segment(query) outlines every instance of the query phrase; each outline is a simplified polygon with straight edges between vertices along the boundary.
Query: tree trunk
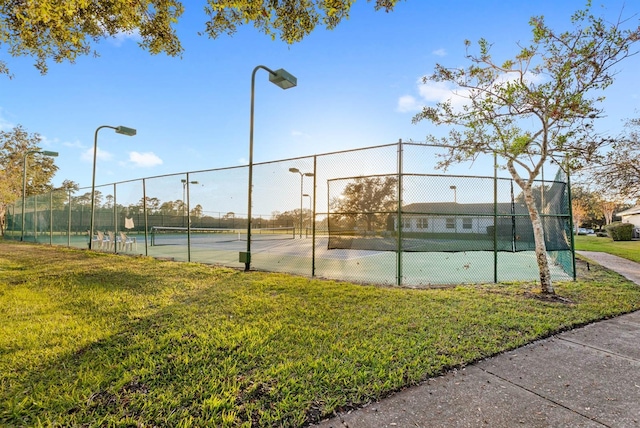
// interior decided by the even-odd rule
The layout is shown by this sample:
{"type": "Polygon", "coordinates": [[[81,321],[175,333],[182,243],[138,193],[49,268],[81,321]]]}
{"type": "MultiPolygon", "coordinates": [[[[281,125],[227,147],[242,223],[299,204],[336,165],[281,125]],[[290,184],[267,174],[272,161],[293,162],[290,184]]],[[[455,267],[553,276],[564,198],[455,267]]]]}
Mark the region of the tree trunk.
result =
{"type": "Polygon", "coordinates": [[[512,176],[523,192],[533,229],[536,258],[539,270],[539,275],[541,283],[541,289],[543,294],[556,294],[552,283],[544,236],[544,231],[540,215],[536,206],[531,186],[531,181],[533,178],[528,182],[522,179],[513,165],[513,161],[509,160],[507,163],[507,167],[512,176]]]}
{"type": "Polygon", "coordinates": [[[0,204],[0,236],[4,237],[5,226],[6,214],[6,205],[1,203],[0,204]]]}
{"type": "Polygon", "coordinates": [[[542,222],[533,197],[533,193],[530,186],[525,186],[523,192],[533,228],[535,247],[535,252],[538,266],[542,292],[546,294],[554,294],[555,292],[552,284],[550,270],[547,256],[546,245],[544,238],[544,232],[542,222]]]}

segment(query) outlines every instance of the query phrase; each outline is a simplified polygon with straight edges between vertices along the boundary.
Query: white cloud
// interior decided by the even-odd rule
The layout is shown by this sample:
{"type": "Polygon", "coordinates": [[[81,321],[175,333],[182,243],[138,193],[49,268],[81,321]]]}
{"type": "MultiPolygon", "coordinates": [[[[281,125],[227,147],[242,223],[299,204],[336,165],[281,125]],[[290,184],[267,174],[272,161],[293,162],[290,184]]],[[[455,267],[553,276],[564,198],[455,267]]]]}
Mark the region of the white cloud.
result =
{"type": "Polygon", "coordinates": [[[439,49],[438,49],[432,52],[432,54],[438,56],[443,57],[447,55],[447,53],[445,49],[443,48],[439,49]]]}
{"type": "Polygon", "coordinates": [[[296,137],[309,138],[311,137],[307,134],[300,131],[294,130],[291,131],[291,136],[296,137]]]}
{"type": "MultiPolygon", "coordinates": [[[[113,155],[110,153],[99,148],[98,147],[96,158],[101,161],[109,161],[113,159],[113,155]]],[[[81,160],[91,162],[93,161],[93,148],[90,148],[82,153],[81,156],[81,160]]]]}
{"type": "Polygon", "coordinates": [[[163,164],[163,160],[152,152],[138,153],[140,152],[129,152],[129,162],[133,164],[138,167],[151,167],[163,164]]]}
{"type": "Polygon", "coordinates": [[[62,145],[66,147],[81,149],[86,147],[78,140],[77,140],[73,142],[63,142],[62,145]]]}
{"type": "Polygon", "coordinates": [[[0,131],[7,131],[13,128],[14,128],[15,125],[10,122],[3,117],[2,114],[2,109],[0,106],[0,131]]]}
{"type": "Polygon", "coordinates": [[[113,45],[119,47],[123,44],[128,40],[131,40],[139,43],[142,39],[140,35],[138,30],[137,30],[126,32],[119,32],[114,35],[110,40],[113,45]]]}
{"type": "Polygon", "coordinates": [[[416,98],[410,95],[404,95],[399,98],[397,107],[397,111],[404,113],[406,112],[419,111],[422,107],[416,98]]]}
{"type": "MultiPolygon", "coordinates": [[[[417,80],[417,86],[419,99],[411,95],[403,95],[398,100],[397,111],[404,113],[419,110],[423,105],[440,103],[450,101],[453,109],[459,109],[469,101],[470,90],[454,86],[447,82],[431,82],[423,83],[422,78],[417,80]]],[[[496,78],[495,85],[500,85],[520,78],[516,73],[506,73],[496,78]]],[[[544,77],[540,75],[533,75],[528,72],[525,76],[525,81],[531,84],[539,84],[544,81],[544,77]]]]}

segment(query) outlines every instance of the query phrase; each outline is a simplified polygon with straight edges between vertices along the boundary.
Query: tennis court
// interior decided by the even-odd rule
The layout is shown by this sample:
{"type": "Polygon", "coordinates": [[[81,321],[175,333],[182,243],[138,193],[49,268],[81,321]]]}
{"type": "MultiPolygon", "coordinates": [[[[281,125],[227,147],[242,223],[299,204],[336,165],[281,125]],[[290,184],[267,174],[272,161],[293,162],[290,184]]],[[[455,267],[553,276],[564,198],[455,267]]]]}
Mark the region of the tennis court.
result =
{"type": "MultiPolygon", "coordinates": [[[[92,249],[227,266],[244,270],[239,253],[247,253],[247,228],[251,227],[250,268],[349,281],[412,286],[490,282],[531,281],[539,277],[534,253],[532,228],[523,198],[510,177],[498,177],[498,168],[491,169],[493,176],[448,175],[434,174],[437,147],[416,143],[401,143],[253,164],[252,216],[246,214],[247,166],[240,166],[159,176],[97,186],[104,202],[96,201],[95,213],[90,210],[91,193],[74,193],[61,190],[27,198],[24,205],[19,201],[8,209],[7,237],[86,249],[89,241],[88,231],[93,218],[93,232],[116,237],[105,243],[94,237],[92,249]]],[[[573,257],[568,178],[555,164],[545,172],[553,178],[536,181],[533,186],[544,228],[552,275],[556,281],[573,278],[573,257]]]]}

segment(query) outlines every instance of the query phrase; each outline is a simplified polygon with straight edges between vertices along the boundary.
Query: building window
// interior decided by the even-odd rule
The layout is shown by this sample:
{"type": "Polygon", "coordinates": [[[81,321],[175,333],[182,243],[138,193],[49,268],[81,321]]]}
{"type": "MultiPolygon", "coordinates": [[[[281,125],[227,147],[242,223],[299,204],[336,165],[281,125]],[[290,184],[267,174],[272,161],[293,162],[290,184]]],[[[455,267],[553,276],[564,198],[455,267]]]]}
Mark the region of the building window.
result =
{"type": "Polygon", "coordinates": [[[420,229],[427,229],[428,227],[428,218],[418,218],[417,221],[416,227],[420,229]]]}
{"type": "Polygon", "coordinates": [[[446,228],[449,229],[455,229],[455,218],[446,218],[446,228]]]}
{"type": "Polygon", "coordinates": [[[470,218],[463,218],[462,221],[462,225],[463,229],[472,229],[472,219],[470,218]]]}
{"type": "Polygon", "coordinates": [[[402,219],[402,229],[411,229],[411,219],[402,219]]]}

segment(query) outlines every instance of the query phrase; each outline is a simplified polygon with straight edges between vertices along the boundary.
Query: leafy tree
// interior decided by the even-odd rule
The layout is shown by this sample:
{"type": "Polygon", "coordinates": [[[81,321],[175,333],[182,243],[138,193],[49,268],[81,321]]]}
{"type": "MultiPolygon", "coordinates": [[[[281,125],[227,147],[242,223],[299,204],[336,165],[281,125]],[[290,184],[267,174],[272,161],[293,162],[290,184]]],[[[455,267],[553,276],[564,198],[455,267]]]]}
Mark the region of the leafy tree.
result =
{"type": "MultiPolygon", "coordinates": [[[[159,199],[155,197],[151,197],[147,196],[146,199],[146,208],[149,213],[156,213],[160,208],[160,201],[159,199]]],[[[142,210],[145,205],[145,199],[141,198],[139,202],[140,209],[142,212],[142,210]]]]}
{"type": "MultiPolygon", "coordinates": [[[[36,58],[35,66],[44,75],[48,69],[48,59],[58,63],[66,61],[73,63],[77,57],[90,54],[98,54],[92,47],[101,39],[113,37],[123,33],[137,33],[140,38],[139,46],[153,54],[165,53],[171,56],[180,56],[183,49],[174,27],[184,10],[182,2],[175,0],[158,0],[64,1],[52,0],[30,1],[8,0],[0,2],[0,41],[11,56],[28,56],[36,58]]],[[[223,34],[233,35],[239,26],[250,23],[273,39],[277,37],[290,44],[301,40],[321,24],[332,30],[347,16],[354,0],[208,0],[204,9],[208,19],[205,25],[205,33],[214,39],[223,34]]],[[[375,9],[389,12],[399,0],[375,0],[375,9]]],[[[0,74],[10,74],[8,63],[0,60],[0,74]]]]}
{"type": "Polygon", "coordinates": [[[605,155],[596,168],[593,175],[598,183],[603,187],[609,189],[609,191],[617,193],[620,197],[628,199],[640,199],[640,119],[634,119],[627,122],[626,128],[628,132],[624,135],[614,141],[610,150],[605,155]]]}
{"type": "Polygon", "coordinates": [[[193,208],[191,209],[190,214],[193,217],[197,218],[201,218],[203,215],[203,209],[202,205],[198,204],[193,208]]]}
{"type": "Polygon", "coordinates": [[[168,215],[182,215],[183,213],[182,208],[183,204],[182,200],[176,200],[174,201],[168,201],[161,204],[159,208],[161,214],[168,215]]]}
{"type": "MultiPolygon", "coordinates": [[[[592,97],[591,92],[603,90],[613,83],[615,72],[613,67],[632,54],[629,47],[640,38],[640,28],[623,29],[625,22],[620,20],[611,24],[591,14],[589,4],[585,10],[576,12],[572,17],[573,30],[560,32],[547,27],[543,17],[534,17],[529,21],[532,31],[532,40],[528,46],[522,46],[514,58],[501,63],[491,57],[491,44],[482,38],[478,43],[479,53],[466,55],[471,64],[465,68],[450,69],[438,64],[433,74],[422,79],[424,83],[452,84],[464,103],[461,107],[454,105],[451,99],[426,108],[414,117],[414,123],[427,120],[435,124],[452,126],[448,138],[429,138],[430,141],[448,146],[440,167],[475,159],[481,153],[496,154],[505,161],[504,165],[523,192],[534,231],[535,249],[543,293],[554,293],[546,251],[542,221],[531,189],[544,164],[552,159],[562,166],[565,158],[588,161],[604,142],[592,135],[593,123],[603,112],[597,107],[603,96],[592,97]]],[[[466,41],[467,50],[472,44],[466,41]]]]}
{"type": "MultiPolygon", "coordinates": [[[[30,56],[36,59],[35,66],[43,75],[48,71],[47,60],[52,59],[56,62],[68,61],[73,63],[78,56],[87,55],[92,52],[92,43],[104,38],[113,37],[121,33],[137,32],[141,39],[140,46],[153,54],[164,52],[172,56],[179,55],[183,51],[173,26],[184,10],[180,2],[172,0],[141,0],[134,2],[127,0],[97,1],[57,1],[53,0],[29,1],[7,0],[0,3],[0,46],[3,42],[11,56],[30,56]]],[[[5,61],[0,61],[0,73],[9,74],[9,69],[5,61]]]]}
{"type": "Polygon", "coordinates": [[[397,209],[397,178],[393,176],[374,176],[372,177],[358,177],[346,185],[341,197],[333,199],[330,203],[333,219],[340,221],[348,220],[353,226],[361,219],[365,221],[367,231],[371,231],[375,228],[385,228],[387,214],[397,209]]]}
{"type": "MultiPolygon", "coordinates": [[[[208,0],[205,10],[210,19],[206,24],[206,33],[212,38],[216,38],[222,34],[231,35],[236,32],[238,26],[253,22],[253,26],[273,39],[277,37],[289,44],[300,41],[314,30],[318,24],[322,24],[328,29],[333,29],[344,19],[349,17],[349,13],[353,0],[246,0],[208,0]]],[[[374,10],[391,11],[399,0],[375,0],[374,10]]]]}
{"type": "Polygon", "coordinates": [[[577,231],[582,223],[587,214],[587,208],[584,202],[578,199],[572,199],[572,213],[573,217],[574,231],[577,231]]]}
{"type": "Polygon", "coordinates": [[[22,126],[18,126],[9,131],[0,131],[0,235],[4,235],[5,218],[7,206],[13,203],[22,197],[24,172],[26,171],[26,195],[38,194],[43,193],[51,189],[50,181],[58,168],[54,163],[54,159],[48,156],[44,156],[38,153],[31,153],[27,155],[28,152],[37,152],[41,150],[39,146],[42,138],[37,134],[29,134],[22,126]],[[28,164],[25,171],[25,155],[28,164]]]}

